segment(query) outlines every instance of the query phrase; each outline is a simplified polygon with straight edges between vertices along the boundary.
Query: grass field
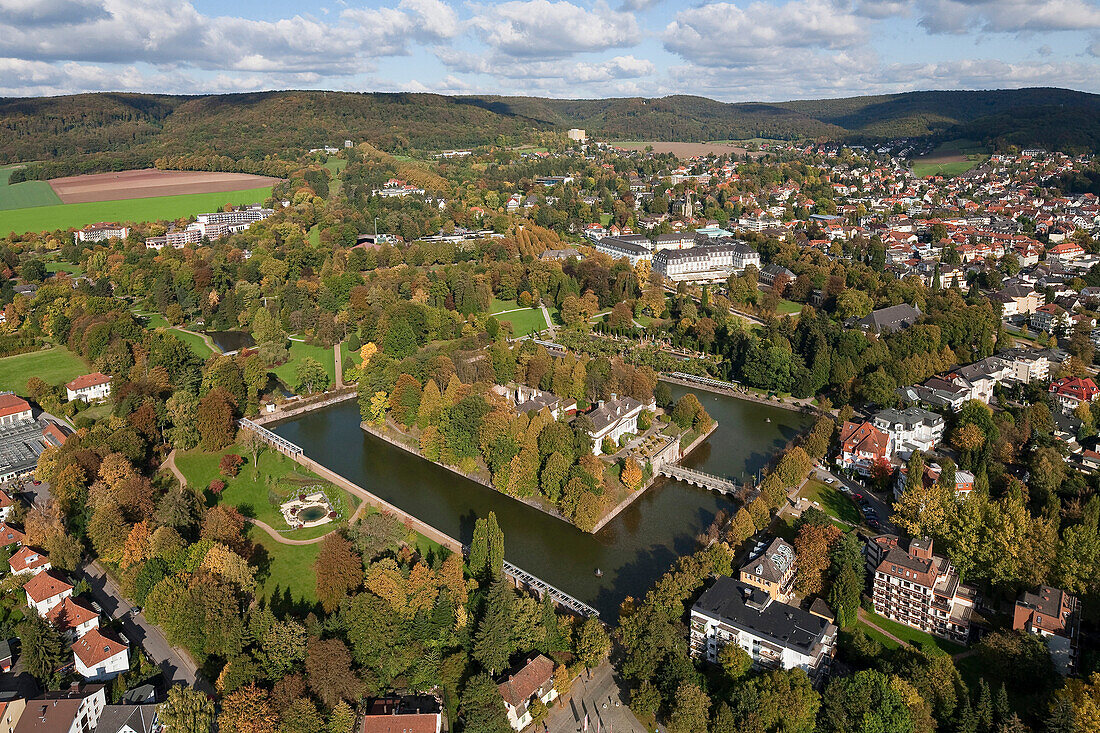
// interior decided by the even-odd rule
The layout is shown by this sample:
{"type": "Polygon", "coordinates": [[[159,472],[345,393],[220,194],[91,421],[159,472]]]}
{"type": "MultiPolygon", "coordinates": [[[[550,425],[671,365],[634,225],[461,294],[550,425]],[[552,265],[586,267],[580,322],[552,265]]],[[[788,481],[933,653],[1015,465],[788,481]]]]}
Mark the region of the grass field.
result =
{"type": "Polygon", "coordinates": [[[10,168],[5,175],[0,172],[0,176],[4,179],[0,186],[0,211],[23,209],[29,207],[40,207],[57,205],[61,204],[61,200],[46,181],[27,181],[15,184],[7,184],[6,180],[10,175],[10,168]]]}
{"type": "Polygon", "coordinates": [[[260,454],[258,466],[252,465],[250,453],[234,446],[226,450],[213,453],[194,451],[177,453],[176,464],[193,488],[204,489],[215,479],[226,480],[226,487],[220,496],[208,495],[208,499],[238,508],[243,515],[260,520],[290,539],[310,539],[321,536],[336,528],[337,523],[329,523],[315,527],[290,530],[273,499],[280,504],[303,489],[321,486],[341,514],[341,521],[346,521],[359,505],[360,500],[303,468],[282,454],[269,450],[260,454]],[[237,477],[227,478],[220,475],[218,468],[222,456],[229,453],[245,456],[246,462],[237,477]]]}
{"type": "Polygon", "coordinates": [[[295,601],[305,601],[311,604],[316,602],[316,578],[313,566],[321,549],[321,543],[306,545],[284,545],[276,542],[266,533],[256,527],[251,527],[249,531],[249,539],[261,548],[262,559],[259,563],[266,571],[259,593],[268,598],[277,590],[281,593],[286,590],[295,601]]]}
{"type": "Polygon", "coordinates": [[[929,154],[913,160],[912,167],[914,175],[921,177],[940,175],[949,177],[961,174],[982,163],[988,158],[987,150],[975,141],[964,139],[958,139],[942,143],[929,154]]]}
{"type": "Polygon", "coordinates": [[[147,321],[147,328],[160,328],[168,326],[168,322],[162,314],[154,312],[146,312],[138,310],[131,311],[137,316],[147,321]]]}
{"type": "Polygon", "coordinates": [[[292,388],[296,380],[296,368],[299,361],[307,357],[311,357],[317,360],[324,366],[332,384],[335,384],[335,366],[334,353],[332,349],[318,346],[314,346],[298,341],[292,341],[289,349],[291,358],[285,363],[272,370],[283,383],[292,388]]]}
{"type": "MultiPolygon", "coordinates": [[[[953,655],[966,651],[967,647],[931,635],[897,622],[885,618],[873,613],[868,613],[869,618],[877,627],[910,644],[934,653],[938,652],[953,655]]],[[[869,633],[875,633],[861,620],[858,625],[869,633]]],[[[876,634],[876,638],[882,639],[881,635],[876,634]]],[[[897,645],[891,641],[892,646],[897,645]]]]}
{"type": "MultiPolygon", "coordinates": [[[[271,186],[231,192],[192,194],[88,203],[45,205],[41,203],[32,207],[0,211],[0,233],[62,230],[81,227],[87,224],[101,221],[140,222],[173,219],[219,209],[226,204],[239,205],[261,203],[271,195],[271,186]]],[[[3,194],[4,188],[0,188],[0,198],[3,194]]]]}
{"type": "Polygon", "coordinates": [[[0,358],[0,390],[9,390],[26,395],[26,382],[32,376],[37,376],[50,385],[62,384],[90,371],[89,367],[78,357],[62,345],[46,350],[0,358]]]}
{"type": "Polygon", "coordinates": [[[837,519],[857,525],[861,523],[861,517],[853,502],[843,493],[815,479],[810,479],[799,494],[803,497],[817,503],[824,512],[837,519]]]}
{"type": "Polygon", "coordinates": [[[783,315],[798,314],[801,310],[802,304],[792,301],[786,299],[782,299],[779,304],[776,310],[777,314],[782,316],[783,315]]]}
{"type": "MultiPolygon", "coordinates": [[[[185,343],[201,358],[205,359],[214,353],[202,338],[192,333],[185,332],[175,328],[167,329],[185,343]]],[[[162,322],[164,317],[161,317],[162,322]]]]}
{"type": "Polygon", "coordinates": [[[506,321],[512,323],[513,337],[521,337],[547,328],[547,324],[540,308],[534,308],[518,310],[520,307],[516,301],[506,301],[493,298],[490,307],[491,313],[502,323],[506,321]]]}
{"type": "Polygon", "coordinates": [[[58,261],[46,262],[46,269],[48,273],[66,272],[75,276],[81,275],[83,272],[81,267],[68,262],[58,261]]]}

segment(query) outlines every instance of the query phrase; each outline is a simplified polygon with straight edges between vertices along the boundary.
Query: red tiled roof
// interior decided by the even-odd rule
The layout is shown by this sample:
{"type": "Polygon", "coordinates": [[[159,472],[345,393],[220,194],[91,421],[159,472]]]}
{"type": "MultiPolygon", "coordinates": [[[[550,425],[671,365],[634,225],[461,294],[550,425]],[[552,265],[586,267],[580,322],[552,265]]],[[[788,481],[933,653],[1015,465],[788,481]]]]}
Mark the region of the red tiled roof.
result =
{"type": "Polygon", "coordinates": [[[98,613],[81,605],[70,596],[65,599],[46,614],[46,619],[60,631],[67,631],[73,629],[98,617],[98,613]]]}
{"type": "Polygon", "coordinates": [[[95,386],[107,383],[111,381],[111,377],[99,372],[89,374],[80,376],[67,383],[66,387],[74,391],[84,388],[95,386]]]}
{"type": "Polygon", "coordinates": [[[14,394],[0,394],[0,417],[16,414],[27,411],[31,409],[30,404],[25,400],[14,394]]]}
{"type": "Polygon", "coordinates": [[[859,424],[852,422],[846,422],[842,429],[840,438],[844,451],[850,453],[860,451],[877,456],[884,456],[890,439],[888,434],[880,430],[869,422],[859,424]]]}
{"type": "Polygon", "coordinates": [[[23,546],[10,558],[9,563],[12,572],[41,567],[49,563],[49,556],[44,552],[27,546],[23,546]]]}
{"type": "Polygon", "coordinates": [[[53,575],[53,571],[44,571],[31,578],[23,587],[29,598],[36,603],[41,602],[73,589],[72,585],[57,576],[53,575]]]}
{"type": "Polygon", "coordinates": [[[410,714],[372,715],[365,715],[362,722],[361,733],[436,733],[437,727],[437,714],[417,713],[410,714]]]}
{"type": "Polygon", "coordinates": [[[104,635],[97,629],[92,629],[73,644],[73,652],[85,667],[92,668],[106,660],[128,650],[127,646],[104,635]]]}
{"type": "Polygon", "coordinates": [[[51,422],[47,424],[43,431],[43,436],[51,436],[58,441],[59,444],[64,444],[68,437],[68,435],[57,425],[51,422]]]}
{"type": "Polygon", "coordinates": [[[0,522],[0,546],[5,546],[18,543],[23,543],[25,540],[25,534],[21,531],[4,522],[0,522]]]}
{"type": "Polygon", "coordinates": [[[512,707],[519,708],[525,705],[534,693],[552,678],[554,670],[554,663],[547,657],[540,654],[529,662],[515,674],[510,676],[497,686],[501,695],[512,707]]]}
{"type": "Polygon", "coordinates": [[[1084,401],[1090,401],[1100,393],[1100,391],[1091,378],[1066,377],[1058,380],[1050,385],[1049,390],[1050,392],[1084,401]]]}
{"type": "Polygon", "coordinates": [[[4,508],[12,506],[12,501],[10,497],[6,492],[0,490],[0,508],[4,508]]]}

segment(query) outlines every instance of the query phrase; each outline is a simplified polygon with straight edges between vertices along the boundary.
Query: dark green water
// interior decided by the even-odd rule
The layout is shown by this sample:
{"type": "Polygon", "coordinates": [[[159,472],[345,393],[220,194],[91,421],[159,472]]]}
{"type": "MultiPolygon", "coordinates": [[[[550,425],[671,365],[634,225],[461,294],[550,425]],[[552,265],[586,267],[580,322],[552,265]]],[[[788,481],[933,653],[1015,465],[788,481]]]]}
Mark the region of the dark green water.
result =
{"type": "MultiPolygon", "coordinates": [[[[302,447],[308,456],[448,534],[468,543],[476,518],[494,510],[506,536],[506,559],[599,609],[604,620],[615,620],[620,602],[627,596],[640,597],[678,556],[695,550],[695,537],[710,523],[718,510],[733,508],[735,504],[722,495],[674,481],[661,480],[594,536],[510,498],[422,460],[362,431],[357,402],[349,401],[271,427],[277,433],[302,447]]],[[[719,422],[719,429],[685,461],[685,465],[738,479],[761,468],[777,450],[812,422],[810,418],[793,412],[696,390],[705,409],[719,422]]],[[[693,390],[672,386],[676,397],[693,390]]]]}

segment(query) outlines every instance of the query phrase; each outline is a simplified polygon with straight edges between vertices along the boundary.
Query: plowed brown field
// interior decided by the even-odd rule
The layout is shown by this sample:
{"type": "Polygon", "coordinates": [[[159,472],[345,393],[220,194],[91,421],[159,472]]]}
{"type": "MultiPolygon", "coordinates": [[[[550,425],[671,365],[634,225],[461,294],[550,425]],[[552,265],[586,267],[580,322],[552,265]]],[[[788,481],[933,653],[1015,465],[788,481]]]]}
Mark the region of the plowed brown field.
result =
{"type": "Polygon", "coordinates": [[[49,184],[64,203],[83,203],[201,193],[219,193],[271,186],[281,181],[276,178],[246,174],[196,171],[171,171],[155,169],[137,170],[67,177],[50,180],[49,184]]]}

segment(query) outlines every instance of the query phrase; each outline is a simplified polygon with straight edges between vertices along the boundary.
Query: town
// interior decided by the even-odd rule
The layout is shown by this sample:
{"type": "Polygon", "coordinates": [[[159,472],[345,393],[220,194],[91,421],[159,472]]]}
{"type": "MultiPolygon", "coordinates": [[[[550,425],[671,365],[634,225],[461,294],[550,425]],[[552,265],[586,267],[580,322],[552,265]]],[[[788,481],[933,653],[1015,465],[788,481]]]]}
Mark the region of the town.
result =
{"type": "Polygon", "coordinates": [[[1100,213],[1094,156],[1001,145],[976,155],[959,173],[922,175],[913,142],[741,141],[679,156],[573,129],[539,133],[538,145],[482,145],[393,156],[366,142],[319,140],[276,163],[288,172],[262,201],[170,219],[103,222],[3,237],[0,297],[0,535],[9,569],[0,580],[0,726],[9,731],[189,732],[579,731],[1092,731],[1100,687],[1095,625],[1100,609],[1100,448],[1096,351],[1100,344],[1100,213]]]}

